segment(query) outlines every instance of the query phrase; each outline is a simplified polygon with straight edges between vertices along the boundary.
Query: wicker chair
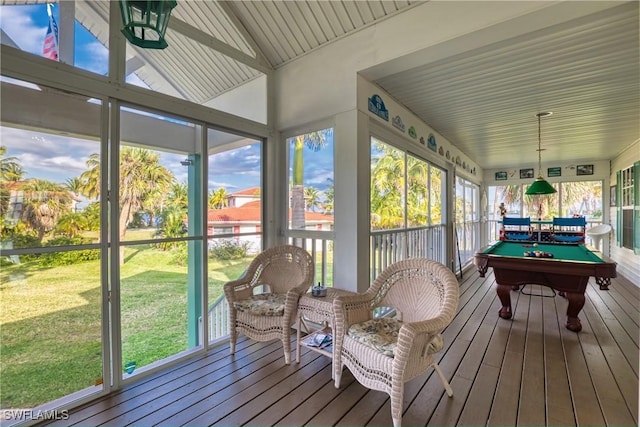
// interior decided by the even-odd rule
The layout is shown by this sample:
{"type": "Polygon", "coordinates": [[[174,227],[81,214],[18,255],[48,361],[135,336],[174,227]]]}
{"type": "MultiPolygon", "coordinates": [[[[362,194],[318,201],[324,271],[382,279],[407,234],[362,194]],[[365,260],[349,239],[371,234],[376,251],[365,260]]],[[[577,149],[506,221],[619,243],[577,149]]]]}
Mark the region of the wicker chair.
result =
{"type": "Polygon", "coordinates": [[[440,378],[449,397],[454,393],[436,362],[434,354],[443,347],[442,332],[455,316],[458,304],[459,286],[455,275],[445,266],[435,261],[420,258],[400,261],[386,268],[367,291],[353,296],[339,296],[334,301],[335,328],[334,347],[334,375],[336,388],[340,387],[343,366],[347,366],[354,376],[363,386],[388,393],[391,399],[391,413],[394,427],[400,427],[403,409],[404,384],[433,367],[440,378]],[[377,307],[392,307],[396,313],[395,318],[374,317],[373,312],[377,307]]]}
{"type": "Polygon", "coordinates": [[[313,283],[314,273],[314,263],[310,254],[305,250],[295,246],[283,245],[270,248],[257,255],[241,278],[224,284],[224,293],[229,305],[230,331],[230,353],[234,354],[238,333],[243,333],[248,337],[258,341],[281,340],[284,348],[285,363],[289,364],[291,360],[291,350],[290,339],[291,327],[295,321],[298,300],[301,295],[307,292],[313,283]],[[256,294],[256,290],[264,292],[256,294]],[[265,293],[265,287],[270,291],[265,293]]]}

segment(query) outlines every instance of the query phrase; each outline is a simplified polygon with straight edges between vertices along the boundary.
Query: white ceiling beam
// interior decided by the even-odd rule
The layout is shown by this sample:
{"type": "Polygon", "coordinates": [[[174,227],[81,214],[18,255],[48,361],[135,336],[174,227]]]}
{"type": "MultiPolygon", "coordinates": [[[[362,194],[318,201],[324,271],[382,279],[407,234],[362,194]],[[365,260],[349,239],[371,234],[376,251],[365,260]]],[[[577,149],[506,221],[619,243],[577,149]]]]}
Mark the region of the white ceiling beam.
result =
{"type": "Polygon", "coordinates": [[[218,1],[218,5],[225,12],[236,28],[241,34],[246,41],[256,53],[256,57],[258,61],[263,64],[271,70],[273,66],[258,44],[250,33],[246,28],[244,24],[237,16],[230,6],[228,1],[218,1]]]}
{"type": "Polygon", "coordinates": [[[132,74],[136,71],[141,68],[145,65],[145,62],[137,56],[135,56],[130,59],[126,61],[126,74],[127,76],[132,74]]]}
{"type": "Polygon", "coordinates": [[[272,67],[266,63],[247,54],[231,46],[187,23],[176,18],[172,17],[169,23],[169,29],[177,32],[203,45],[219,52],[239,62],[264,73],[272,72],[272,67]]]}

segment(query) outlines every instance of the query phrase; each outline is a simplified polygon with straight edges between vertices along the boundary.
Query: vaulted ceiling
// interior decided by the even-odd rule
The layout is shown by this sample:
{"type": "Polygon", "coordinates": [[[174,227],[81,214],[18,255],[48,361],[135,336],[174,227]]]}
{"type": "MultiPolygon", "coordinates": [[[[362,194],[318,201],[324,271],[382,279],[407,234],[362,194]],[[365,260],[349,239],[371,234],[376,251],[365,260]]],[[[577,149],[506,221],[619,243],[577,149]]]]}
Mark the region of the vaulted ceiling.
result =
{"type": "MultiPolygon", "coordinates": [[[[537,162],[537,112],[552,111],[554,115],[541,119],[543,159],[558,162],[611,159],[640,138],[640,41],[638,2],[594,2],[570,1],[567,5],[576,12],[560,19],[554,6],[560,2],[550,2],[535,13],[484,30],[504,35],[482,45],[476,42],[474,33],[426,49],[407,61],[402,57],[371,70],[362,70],[363,75],[384,89],[485,169],[537,162]],[[527,19],[533,19],[542,23],[528,30],[527,19]],[[591,13],[584,12],[597,4],[598,11],[591,13]],[[506,31],[519,25],[520,31],[506,31]]],[[[179,1],[170,21],[167,40],[171,48],[164,51],[133,49],[127,64],[147,84],[154,89],[202,104],[229,90],[293,61],[301,60],[312,51],[397,14],[408,14],[423,1],[301,1],[265,1],[179,1]]],[[[80,1],[76,2],[76,18],[104,43],[108,43],[108,1],[80,1]]],[[[41,1],[2,0],[2,4],[45,3],[41,1]]],[[[500,2],[487,2],[487,7],[500,7],[500,2]]]]}

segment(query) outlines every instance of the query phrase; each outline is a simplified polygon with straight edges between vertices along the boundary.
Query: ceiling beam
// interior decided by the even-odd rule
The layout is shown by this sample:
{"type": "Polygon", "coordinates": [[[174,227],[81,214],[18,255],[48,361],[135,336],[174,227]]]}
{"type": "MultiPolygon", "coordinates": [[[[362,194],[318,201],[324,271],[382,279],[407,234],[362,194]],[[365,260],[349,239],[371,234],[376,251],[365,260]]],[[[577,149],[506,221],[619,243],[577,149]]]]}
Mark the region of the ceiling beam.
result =
{"type": "Polygon", "coordinates": [[[256,54],[256,58],[270,70],[272,70],[273,66],[267,58],[267,57],[253,37],[247,29],[244,24],[238,17],[228,1],[218,1],[219,6],[227,15],[235,27],[241,34],[245,40],[251,47],[256,54]]]}
{"type": "Polygon", "coordinates": [[[274,69],[267,63],[251,56],[231,46],[187,23],[176,18],[172,17],[169,22],[169,28],[183,35],[188,38],[225,55],[239,62],[264,73],[268,73],[274,69]]]}

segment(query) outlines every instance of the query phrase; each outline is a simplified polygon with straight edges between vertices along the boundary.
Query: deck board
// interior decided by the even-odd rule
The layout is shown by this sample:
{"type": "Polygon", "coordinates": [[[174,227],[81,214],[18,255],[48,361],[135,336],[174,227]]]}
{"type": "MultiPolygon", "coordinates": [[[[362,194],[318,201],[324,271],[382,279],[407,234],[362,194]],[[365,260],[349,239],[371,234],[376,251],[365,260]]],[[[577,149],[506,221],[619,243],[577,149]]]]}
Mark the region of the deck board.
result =
{"type": "MultiPolygon", "coordinates": [[[[579,314],[584,328],[578,335],[564,328],[567,301],[559,296],[551,298],[539,296],[551,292],[538,286],[526,286],[526,293],[511,291],[513,319],[500,319],[497,314],[501,304],[495,293],[495,280],[491,268],[484,279],[475,271],[468,270],[460,282],[460,302],[457,316],[444,332],[445,346],[435,357],[454,390],[452,399],[447,396],[438,376],[431,370],[405,385],[403,426],[443,425],[476,426],[563,426],[592,425],[616,427],[638,425],[638,379],[640,306],[640,288],[623,277],[613,278],[610,291],[601,291],[593,279],[589,282],[584,309],[579,314]]],[[[240,337],[235,356],[230,356],[228,344],[223,343],[204,354],[195,356],[165,370],[135,379],[116,391],[70,411],[70,420],[41,423],[50,426],[74,425],[79,426],[271,426],[386,426],[391,424],[389,397],[385,393],[369,390],[360,385],[347,370],[343,373],[340,389],[333,387],[330,359],[303,347],[300,364],[284,365],[280,341],[261,343],[240,337]]]]}

